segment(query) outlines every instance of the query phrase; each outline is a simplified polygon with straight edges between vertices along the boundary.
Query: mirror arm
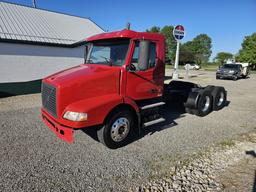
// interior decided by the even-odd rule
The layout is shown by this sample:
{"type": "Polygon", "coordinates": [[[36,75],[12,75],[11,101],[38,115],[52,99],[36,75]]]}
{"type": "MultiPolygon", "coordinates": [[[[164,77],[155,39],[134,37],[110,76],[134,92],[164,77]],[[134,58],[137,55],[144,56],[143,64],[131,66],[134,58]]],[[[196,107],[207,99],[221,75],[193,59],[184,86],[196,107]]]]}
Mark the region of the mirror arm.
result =
{"type": "Polygon", "coordinates": [[[133,73],[137,71],[130,68],[132,68],[131,65],[131,64],[127,66],[126,65],[126,70],[129,72],[133,73]]]}

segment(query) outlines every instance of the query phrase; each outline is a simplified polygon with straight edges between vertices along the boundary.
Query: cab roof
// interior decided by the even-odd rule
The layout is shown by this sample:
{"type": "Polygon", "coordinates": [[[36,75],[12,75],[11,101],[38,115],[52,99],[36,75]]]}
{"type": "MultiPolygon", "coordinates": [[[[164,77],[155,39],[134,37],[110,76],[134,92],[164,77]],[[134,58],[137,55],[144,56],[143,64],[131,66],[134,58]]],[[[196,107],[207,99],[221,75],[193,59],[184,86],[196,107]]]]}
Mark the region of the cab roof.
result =
{"type": "Polygon", "coordinates": [[[126,29],[119,31],[104,33],[103,33],[96,35],[90,37],[86,39],[87,43],[89,41],[101,40],[105,39],[120,38],[133,38],[144,39],[159,40],[163,40],[163,42],[165,38],[164,37],[162,34],[155,33],[143,32],[138,32],[126,29]]]}

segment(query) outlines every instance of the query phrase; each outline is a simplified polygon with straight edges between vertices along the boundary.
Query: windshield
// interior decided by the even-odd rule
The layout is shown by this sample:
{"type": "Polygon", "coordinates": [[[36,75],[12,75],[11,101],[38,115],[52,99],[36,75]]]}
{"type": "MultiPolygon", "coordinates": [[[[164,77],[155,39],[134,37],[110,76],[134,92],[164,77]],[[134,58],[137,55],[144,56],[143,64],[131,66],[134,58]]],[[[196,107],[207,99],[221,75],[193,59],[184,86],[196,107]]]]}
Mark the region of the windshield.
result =
{"type": "Polygon", "coordinates": [[[222,67],[225,68],[238,69],[239,67],[239,65],[235,64],[226,64],[222,67]]]}
{"type": "Polygon", "coordinates": [[[85,58],[85,63],[96,64],[100,64],[114,66],[122,66],[124,63],[129,45],[130,40],[128,39],[113,39],[109,40],[106,40],[96,41],[89,44],[88,54],[86,60],[85,58]]]}

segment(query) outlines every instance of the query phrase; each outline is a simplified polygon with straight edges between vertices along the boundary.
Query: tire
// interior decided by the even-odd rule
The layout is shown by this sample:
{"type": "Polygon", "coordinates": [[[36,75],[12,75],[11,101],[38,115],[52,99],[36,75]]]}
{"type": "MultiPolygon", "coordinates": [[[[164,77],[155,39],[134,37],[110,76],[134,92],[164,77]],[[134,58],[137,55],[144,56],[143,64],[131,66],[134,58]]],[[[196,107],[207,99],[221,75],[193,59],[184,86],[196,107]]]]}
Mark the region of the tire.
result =
{"type": "Polygon", "coordinates": [[[194,114],[201,117],[208,115],[211,111],[212,113],[212,108],[213,98],[211,94],[211,91],[206,89],[205,89],[200,92],[200,96],[197,103],[197,108],[194,110],[194,114]]]}
{"type": "Polygon", "coordinates": [[[239,78],[236,76],[234,76],[233,79],[235,81],[239,78]]]}
{"type": "Polygon", "coordinates": [[[119,148],[127,144],[132,134],[132,129],[134,125],[134,120],[133,115],[130,110],[123,109],[122,110],[112,113],[107,119],[103,127],[97,131],[98,140],[103,144],[108,147],[108,148],[113,149],[119,148]]]}
{"type": "Polygon", "coordinates": [[[218,76],[216,76],[216,79],[220,79],[220,77],[218,76]]]}
{"type": "Polygon", "coordinates": [[[184,103],[184,107],[190,109],[196,109],[197,107],[198,100],[200,96],[200,95],[199,91],[191,91],[189,94],[188,98],[187,99],[186,103],[184,103]]]}
{"type": "Polygon", "coordinates": [[[213,88],[211,92],[213,99],[213,110],[217,111],[218,110],[222,109],[226,104],[227,94],[225,89],[223,88],[225,87],[219,87],[217,86],[213,88]]]}

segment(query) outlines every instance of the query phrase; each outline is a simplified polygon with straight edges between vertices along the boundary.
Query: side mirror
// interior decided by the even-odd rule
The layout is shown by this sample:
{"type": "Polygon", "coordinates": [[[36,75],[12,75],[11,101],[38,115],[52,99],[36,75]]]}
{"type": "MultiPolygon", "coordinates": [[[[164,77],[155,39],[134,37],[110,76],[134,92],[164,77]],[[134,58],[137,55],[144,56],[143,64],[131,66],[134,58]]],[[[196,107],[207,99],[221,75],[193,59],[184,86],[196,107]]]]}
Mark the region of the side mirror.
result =
{"type": "Polygon", "coordinates": [[[136,68],[133,64],[129,64],[131,65],[127,66],[126,70],[127,68],[127,71],[134,73],[132,72],[136,72],[136,68]]]}
{"type": "Polygon", "coordinates": [[[88,58],[88,55],[90,50],[91,44],[87,44],[85,45],[84,58],[84,63],[86,63],[88,58]]]}
{"type": "Polygon", "coordinates": [[[141,71],[142,69],[142,71],[147,69],[148,68],[149,56],[150,41],[146,40],[141,40],[139,46],[139,51],[138,66],[141,71]]]}

